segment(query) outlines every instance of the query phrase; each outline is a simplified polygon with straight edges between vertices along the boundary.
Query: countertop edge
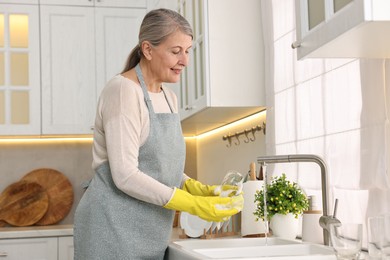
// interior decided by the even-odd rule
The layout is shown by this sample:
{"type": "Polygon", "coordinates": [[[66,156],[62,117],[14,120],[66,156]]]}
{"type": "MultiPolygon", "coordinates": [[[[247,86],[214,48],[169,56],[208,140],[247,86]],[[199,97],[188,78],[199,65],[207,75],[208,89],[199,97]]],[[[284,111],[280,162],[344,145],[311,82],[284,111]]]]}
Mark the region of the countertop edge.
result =
{"type": "Polygon", "coordinates": [[[73,236],[73,225],[69,224],[70,225],[60,225],[40,226],[18,227],[6,227],[0,228],[0,239],[27,238],[51,237],[73,236]]]}

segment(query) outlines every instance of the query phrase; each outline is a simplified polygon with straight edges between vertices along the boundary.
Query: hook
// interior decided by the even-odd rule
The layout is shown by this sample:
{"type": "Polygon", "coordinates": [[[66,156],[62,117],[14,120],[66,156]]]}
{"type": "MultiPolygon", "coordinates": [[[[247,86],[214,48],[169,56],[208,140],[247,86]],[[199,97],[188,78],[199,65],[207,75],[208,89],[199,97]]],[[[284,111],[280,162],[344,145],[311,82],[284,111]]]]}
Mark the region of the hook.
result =
{"type": "Polygon", "coordinates": [[[255,134],[256,128],[257,127],[252,127],[251,131],[252,133],[253,138],[251,137],[250,139],[252,142],[256,140],[255,134]]]}
{"type": "Polygon", "coordinates": [[[235,145],[239,145],[240,143],[239,137],[239,133],[237,132],[236,131],[235,136],[237,140],[235,143],[235,145]]]}
{"type": "Polygon", "coordinates": [[[244,130],[244,135],[245,133],[246,139],[244,141],[245,143],[249,143],[250,140],[248,136],[248,131],[249,131],[251,130],[246,130],[248,129],[244,130]]]}
{"type": "Polygon", "coordinates": [[[231,135],[230,134],[228,135],[223,136],[223,138],[221,139],[225,140],[223,141],[228,140],[228,145],[227,143],[226,147],[231,147],[231,141],[232,143],[231,139],[231,135]]]}

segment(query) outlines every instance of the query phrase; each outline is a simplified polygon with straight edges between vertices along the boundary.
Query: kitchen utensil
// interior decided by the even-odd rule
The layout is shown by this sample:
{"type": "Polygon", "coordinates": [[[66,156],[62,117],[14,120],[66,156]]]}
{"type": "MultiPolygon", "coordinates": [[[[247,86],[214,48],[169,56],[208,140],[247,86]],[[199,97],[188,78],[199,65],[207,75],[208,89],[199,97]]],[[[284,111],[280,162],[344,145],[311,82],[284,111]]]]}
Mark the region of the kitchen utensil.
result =
{"type": "Polygon", "coordinates": [[[60,172],[56,170],[47,168],[41,168],[32,171],[27,174],[21,179],[35,182],[41,185],[47,193],[49,197],[49,205],[48,209],[46,213],[35,225],[49,225],[57,223],[63,219],[69,212],[73,204],[74,197],[72,185],[66,176],[60,172]]]}
{"type": "Polygon", "coordinates": [[[259,177],[258,175],[257,180],[263,181],[262,180],[264,179],[263,166],[262,164],[260,167],[259,173],[259,177]]]}
{"type": "Polygon", "coordinates": [[[255,181],[256,179],[256,166],[255,162],[251,162],[250,165],[249,179],[252,181],[255,181]]]}
{"type": "Polygon", "coordinates": [[[0,219],[14,226],[26,226],[33,225],[43,217],[48,209],[49,202],[49,198],[43,187],[37,183],[28,181],[20,181],[10,185],[4,190],[0,196],[0,219]]]}

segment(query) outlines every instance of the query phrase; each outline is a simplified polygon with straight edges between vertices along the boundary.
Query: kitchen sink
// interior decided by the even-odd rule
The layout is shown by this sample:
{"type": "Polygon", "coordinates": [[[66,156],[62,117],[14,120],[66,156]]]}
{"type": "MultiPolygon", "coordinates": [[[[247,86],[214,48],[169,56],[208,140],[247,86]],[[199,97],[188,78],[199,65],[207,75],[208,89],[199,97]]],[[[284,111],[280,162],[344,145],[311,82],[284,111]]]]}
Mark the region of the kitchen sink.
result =
{"type": "Polygon", "coordinates": [[[294,240],[287,240],[274,237],[269,238],[232,238],[210,239],[205,240],[195,239],[182,240],[171,242],[168,248],[166,259],[171,260],[217,259],[231,260],[236,259],[262,259],[266,260],[303,259],[337,260],[332,248],[318,244],[304,243],[294,240]]]}

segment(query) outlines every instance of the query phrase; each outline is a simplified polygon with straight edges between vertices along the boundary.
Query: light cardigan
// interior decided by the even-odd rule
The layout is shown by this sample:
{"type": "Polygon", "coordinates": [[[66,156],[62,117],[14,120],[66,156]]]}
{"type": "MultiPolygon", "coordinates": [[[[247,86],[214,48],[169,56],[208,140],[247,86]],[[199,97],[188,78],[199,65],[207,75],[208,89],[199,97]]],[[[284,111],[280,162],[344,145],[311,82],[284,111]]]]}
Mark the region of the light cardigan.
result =
{"type": "MultiPolygon", "coordinates": [[[[131,196],[143,201],[163,206],[168,202],[173,194],[173,188],[163,184],[139,170],[138,163],[139,148],[144,144],[149,134],[149,128],[150,122],[148,109],[144,100],[144,96],[140,85],[137,83],[118,74],[110,80],[102,91],[99,100],[96,113],[93,146],[93,159],[92,168],[95,169],[102,164],[108,161],[110,166],[112,177],[115,184],[120,190],[131,196]]],[[[171,113],[170,109],[164,95],[164,91],[172,108],[174,113],[177,113],[177,99],[175,93],[171,90],[163,86],[163,91],[156,93],[148,92],[153,105],[155,113],[171,113]]],[[[183,183],[188,177],[183,172],[183,183]]]]}

